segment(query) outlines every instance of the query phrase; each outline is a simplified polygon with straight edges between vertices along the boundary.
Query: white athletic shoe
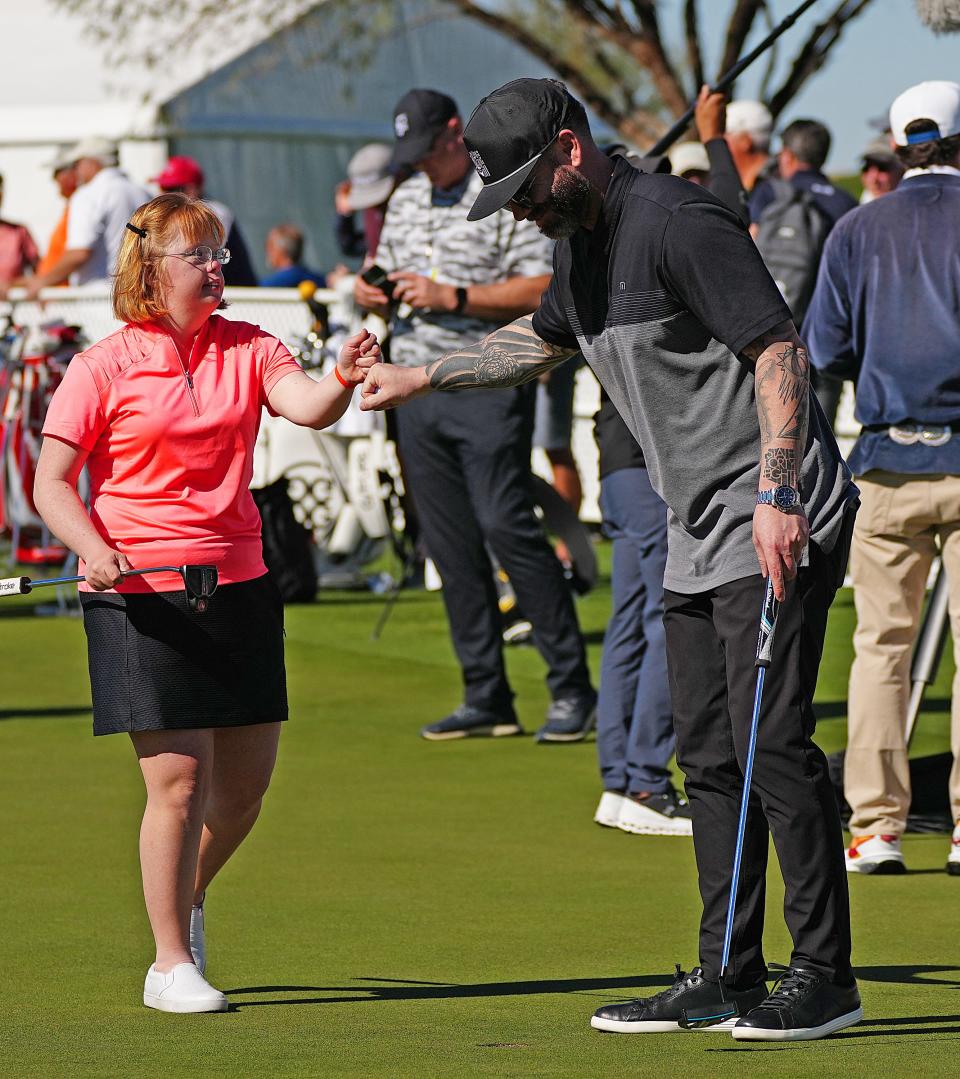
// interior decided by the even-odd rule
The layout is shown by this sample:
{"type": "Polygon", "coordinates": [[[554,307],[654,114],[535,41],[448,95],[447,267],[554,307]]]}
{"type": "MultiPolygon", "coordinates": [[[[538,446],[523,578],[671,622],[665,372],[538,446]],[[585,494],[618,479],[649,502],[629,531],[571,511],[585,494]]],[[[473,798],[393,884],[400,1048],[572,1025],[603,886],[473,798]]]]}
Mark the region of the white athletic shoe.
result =
{"type": "Polygon", "coordinates": [[[845,855],[846,871],[853,873],[887,875],[906,873],[904,857],[901,850],[901,838],[896,835],[866,835],[854,837],[845,855]]]}
{"type": "Polygon", "coordinates": [[[615,828],[619,827],[620,816],[623,805],[628,799],[622,793],[611,791],[604,791],[593,818],[595,822],[606,827],[615,828]]]}
{"type": "Polygon", "coordinates": [[[207,982],[193,963],[180,963],[167,973],[159,973],[153,965],[148,970],[144,984],[143,1001],[146,1006],[160,1011],[176,1013],[198,1013],[227,1011],[228,1001],[226,996],[207,982]]]}
{"type": "Polygon", "coordinates": [[[952,838],[951,847],[946,867],[947,873],[951,875],[960,876],[960,822],[958,822],[952,834],[952,838]]]}
{"type": "Polygon", "coordinates": [[[201,975],[205,974],[206,961],[204,914],[204,907],[203,903],[192,906],[189,933],[189,946],[195,964],[201,975]]]}
{"type": "Polygon", "coordinates": [[[670,788],[667,792],[650,795],[641,802],[628,796],[624,797],[617,825],[620,829],[633,834],[676,836],[692,836],[692,821],[688,803],[680,797],[674,789],[670,788]]]}

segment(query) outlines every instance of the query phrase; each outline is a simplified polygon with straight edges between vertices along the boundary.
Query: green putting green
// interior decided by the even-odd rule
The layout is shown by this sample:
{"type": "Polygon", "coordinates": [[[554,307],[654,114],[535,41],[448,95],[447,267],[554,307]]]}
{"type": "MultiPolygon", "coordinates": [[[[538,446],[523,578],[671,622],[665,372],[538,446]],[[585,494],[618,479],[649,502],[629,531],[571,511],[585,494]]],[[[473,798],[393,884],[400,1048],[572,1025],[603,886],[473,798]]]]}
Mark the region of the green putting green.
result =
{"type": "MultiPolygon", "coordinates": [[[[944,874],[947,836],[909,836],[904,843],[910,875],[851,881],[856,956],[866,1016],[864,1024],[820,1043],[753,1048],[711,1031],[642,1036],[601,1035],[589,1028],[589,1016],[603,1003],[649,993],[669,984],[674,963],[696,964],[698,901],[691,843],[686,839],[634,836],[598,827],[591,819],[600,792],[593,743],[540,747],[530,737],[427,744],[416,731],[459,701],[459,683],[438,595],[404,593],[379,643],[368,640],[383,599],[339,592],[287,611],[287,657],[293,718],[285,730],[277,772],[258,827],[207,895],[209,978],[232,999],[229,1015],[175,1016],[146,1011],[139,1002],[152,945],[141,900],[136,850],[143,789],[128,740],[91,738],[83,633],[78,620],[26,618],[33,596],[0,605],[4,693],[0,705],[2,868],[0,961],[5,1001],[0,1018],[0,1075],[5,1076],[594,1076],[699,1073],[767,1076],[952,1074],[960,1041],[960,954],[955,937],[960,881],[944,874]]],[[[834,607],[819,696],[826,712],[819,738],[827,751],[841,747],[853,612],[845,593],[834,607]]],[[[542,663],[532,648],[508,654],[521,718],[529,733],[538,727],[547,702],[542,663]]],[[[922,718],[916,749],[923,753],[947,749],[951,663],[947,659],[922,718]]],[[[606,582],[578,605],[596,673],[609,593],[606,582]]],[[[786,963],[790,948],[780,915],[782,885],[771,862],[767,959],[786,963]]]]}

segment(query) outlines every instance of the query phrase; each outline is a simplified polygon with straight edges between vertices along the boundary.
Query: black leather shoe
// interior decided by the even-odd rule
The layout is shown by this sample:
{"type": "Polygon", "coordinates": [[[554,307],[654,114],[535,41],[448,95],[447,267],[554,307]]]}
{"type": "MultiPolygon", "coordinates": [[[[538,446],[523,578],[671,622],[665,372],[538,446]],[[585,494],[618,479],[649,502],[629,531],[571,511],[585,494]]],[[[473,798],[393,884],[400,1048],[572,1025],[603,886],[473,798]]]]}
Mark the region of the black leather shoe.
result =
{"type": "MultiPolygon", "coordinates": [[[[688,975],[677,966],[674,982],[669,988],[653,996],[601,1008],[592,1016],[591,1025],[596,1030],[621,1033],[657,1033],[683,1030],[680,1020],[686,1020],[688,1012],[700,1012],[713,1008],[722,1009],[725,1003],[736,1003],[741,1016],[766,998],[767,989],[763,981],[750,988],[735,990],[725,986],[722,998],[719,984],[705,979],[701,968],[694,968],[688,975]]],[[[736,1018],[704,1029],[717,1031],[730,1030],[736,1018]]]]}
{"type": "Polygon", "coordinates": [[[552,743],[573,742],[583,740],[593,728],[596,716],[596,694],[591,692],[589,695],[565,697],[554,700],[548,709],[545,723],[536,734],[536,741],[540,743],[552,743]]]}
{"type": "Polygon", "coordinates": [[[498,737],[523,734],[523,730],[513,715],[495,713],[461,704],[454,712],[440,720],[421,729],[421,736],[429,740],[448,740],[474,736],[498,737]]]}
{"type": "Polygon", "coordinates": [[[822,1038],[861,1021],[863,1014],[859,993],[855,981],[844,987],[830,982],[819,972],[806,968],[790,967],[767,998],[735,1024],[732,1033],[736,1040],[784,1041],[812,1040],[822,1038]]]}

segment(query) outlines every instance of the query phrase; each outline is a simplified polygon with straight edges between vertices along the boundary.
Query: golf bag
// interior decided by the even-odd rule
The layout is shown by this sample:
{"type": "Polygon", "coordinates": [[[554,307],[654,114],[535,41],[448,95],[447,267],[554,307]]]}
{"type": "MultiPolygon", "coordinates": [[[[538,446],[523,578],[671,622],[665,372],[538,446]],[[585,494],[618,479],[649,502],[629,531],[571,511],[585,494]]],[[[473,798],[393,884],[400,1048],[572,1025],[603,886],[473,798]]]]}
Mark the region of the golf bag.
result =
{"type": "Polygon", "coordinates": [[[311,602],[315,599],[318,586],[318,577],[313,557],[310,532],[295,518],[293,505],[288,492],[288,479],[282,476],[266,487],[251,490],[262,520],[262,539],[264,560],[278,587],[284,603],[311,602]]]}
{"type": "Polygon", "coordinates": [[[12,342],[5,342],[6,359],[0,379],[2,398],[2,432],[0,436],[0,528],[11,539],[11,561],[28,564],[48,565],[62,563],[69,553],[62,545],[51,542],[33,500],[34,478],[42,440],[41,432],[51,398],[62,380],[69,360],[81,347],[78,328],[57,323],[40,326],[37,339],[28,342],[32,355],[15,355],[12,342]]]}

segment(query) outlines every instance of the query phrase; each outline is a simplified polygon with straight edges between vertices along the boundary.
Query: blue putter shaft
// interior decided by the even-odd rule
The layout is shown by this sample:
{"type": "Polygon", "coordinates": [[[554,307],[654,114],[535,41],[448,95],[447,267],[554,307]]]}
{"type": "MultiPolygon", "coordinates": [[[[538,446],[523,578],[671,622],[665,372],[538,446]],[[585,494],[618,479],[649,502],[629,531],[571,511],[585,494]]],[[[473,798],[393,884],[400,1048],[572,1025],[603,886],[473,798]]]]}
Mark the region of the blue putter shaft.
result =
{"type": "Polygon", "coordinates": [[[756,661],[757,677],[739,817],[722,953],[720,977],[722,982],[728,967],[740,874],[746,822],[748,810],[765,673],[770,663],[777,618],[780,604],[774,595],[772,580],[768,578],[761,616],[756,661]]]}

